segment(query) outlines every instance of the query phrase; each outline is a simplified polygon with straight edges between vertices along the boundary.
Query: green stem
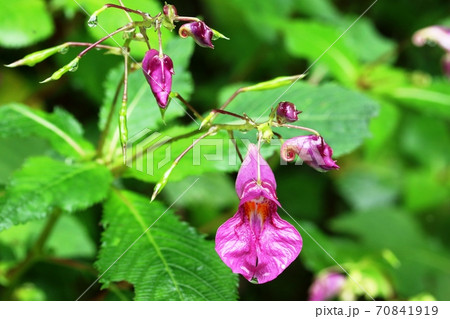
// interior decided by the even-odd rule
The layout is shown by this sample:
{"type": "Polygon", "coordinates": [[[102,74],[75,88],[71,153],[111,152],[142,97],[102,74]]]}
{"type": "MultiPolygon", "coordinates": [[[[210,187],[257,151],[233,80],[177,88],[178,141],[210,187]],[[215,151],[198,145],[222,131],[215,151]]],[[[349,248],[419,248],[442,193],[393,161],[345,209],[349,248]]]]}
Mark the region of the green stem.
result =
{"type": "Polygon", "coordinates": [[[80,59],[82,57],[90,50],[95,47],[102,42],[115,35],[116,34],[126,30],[128,30],[137,26],[139,26],[143,23],[135,22],[131,22],[120,28],[116,30],[104,37],[92,44],[80,53],[79,53],[77,57],[80,59]]]}
{"type": "Polygon", "coordinates": [[[61,209],[55,209],[48,219],[41,233],[31,249],[29,251],[25,259],[21,262],[15,267],[8,272],[7,277],[9,280],[9,286],[5,291],[3,296],[3,300],[10,300],[18,282],[19,282],[21,278],[42,256],[44,246],[61,214],[61,209]]]}
{"type": "Polygon", "coordinates": [[[243,157],[240,151],[236,141],[234,137],[234,132],[231,130],[229,130],[228,133],[231,140],[233,144],[240,159],[241,163],[243,162],[243,157]]]}
{"type": "Polygon", "coordinates": [[[119,129],[120,139],[122,147],[123,163],[126,164],[126,148],[128,139],[127,118],[127,112],[128,90],[128,60],[129,44],[130,40],[127,39],[124,46],[127,51],[124,57],[124,62],[125,66],[124,71],[124,87],[121,107],[119,113],[119,129]]]}
{"type": "MultiPolygon", "coordinates": [[[[114,8],[122,10],[126,12],[129,17],[128,13],[128,12],[137,14],[141,16],[145,19],[147,19],[151,18],[149,14],[138,10],[134,10],[126,7],[114,4],[105,4],[102,8],[96,11],[93,15],[98,15],[105,10],[109,8],[114,8]]],[[[122,3],[122,1],[118,1],[121,3],[122,3]]],[[[128,18],[130,18],[131,21],[131,17],[128,18]]]]}
{"type": "MultiPolygon", "coordinates": [[[[133,21],[128,11],[126,10],[125,9],[125,14],[126,14],[130,22],[134,22],[133,21]]],[[[119,2],[120,6],[125,7],[122,0],[119,0],[119,2]]]]}
{"type": "Polygon", "coordinates": [[[174,18],[174,22],[196,22],[201,21],[200,19],[193,17],[177,16],[174,18]]]}
{"type": "Polygon", "coordinates": [[[318,136],[320,136],[320,133],[313,129],[305,127],[295,125],[287,124],[280,124],[273,122],[273,126],[278,127],[284,127],[296,129],[307,131],[312,133],[318,136]]]}
{"type": "Polygon", "coordinates": [[[97,157],[101,157],[103,153],[103,149],[106,139],[108,133],[110,128],[113,117],[115,111],[115,107],[120,91],[120,89],[124,80],[124,76],[123,75],[121,79],[118,83],[113,99],[108,115],[105,127],[104,128],[101,133],[98,144],[97,149],[97,157]]]}
{"type": "MultiPolygon", "coordinates": [[[[67,42],[63,44],[67,46],[78,47],[88,47],[93,45],[93,43],[81,42],[67,42]]],[[[107,45],[98,44],[97,46],[96,44],[96,48],[111,50],[116,50],[121,51],[121,48],[107,45]]],[[[120,55],[122,54],[121,52],[120,55]]]]}
{"type": "Polygon", "coordinates": [[[190,110],[191,110],[198,119],[203,120],[203,118],[192,105],[189,104],[179,93],[175,92],[173,92],[176,98],[177,98],[190,110]]]}

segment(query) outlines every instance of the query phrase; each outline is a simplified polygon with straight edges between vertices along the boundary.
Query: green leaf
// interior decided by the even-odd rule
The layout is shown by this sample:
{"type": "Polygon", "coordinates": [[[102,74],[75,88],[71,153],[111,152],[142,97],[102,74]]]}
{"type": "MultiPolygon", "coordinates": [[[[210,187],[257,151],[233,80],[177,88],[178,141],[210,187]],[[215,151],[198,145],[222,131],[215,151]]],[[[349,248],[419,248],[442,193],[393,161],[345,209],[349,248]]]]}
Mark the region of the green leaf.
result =
{"type": "Polygon", "coordinates": [[[402,104],[403,106],[417,110],[425,114],[439,116],[443,118],[450,119],[450,94],[448,81],[434,81],[430,84],[422,87],[416,86],[407,86],[399,87],[387,92],[387,96],[391,97],[402,104]]]}
{"type": "Polygon", "coordinates": [[[0,162],[0,184],[6,184],[9,180],[11,174],[22,166],[26,158],[33,156],[42,156],[47,152],[50,146],[44,140],[34,137],[27,137],[23,138],[13,137],[8,138],[2,138],[0,144],[0,154],[7,154],[3,156],[0,162]]]}
{"type": "MultiPolygon", "coordinates": [[[[153,95],[150,87],[141,69],[129,74],[128,87],[128,135],[130,139],[137,135],[144,129],[154,129],[164,124],[160,115],[159,108],[153,95]]],[[[172,57],[175,72],[173,79],[172,91],[180,93],[184,99],[188,100],[193,90],[193,83],[191,75],[188,69],[189,61],[194,49],[194,42],[179,38],[169,41],[165,53],[172,57]]],[[[105,128],[108,116],[118,84],[123,76],[123,65],[112,70],[108,75],[104,85],[105,91],[105,96],[101,109],[99,127],[101,130],[105,128]]],[[[110,126],[106,144],[108,148],[108,154],[113,155],[117,152],[119,144],[118,115],[119,109],[121,102],[122,91],[119,91],[119,97],[115,106],[115,110],[113,114],[113,119],[110,126]]],[[[165,120],[168,121],[186,114],[185,106],[180,103],[177,99],[172,99],[168,108],[165,114],[165,120]]]]}
{"type": "MultiPolygon", "coordinates": [[[[45,245],[45,251],[50,253],[50,255],[60,258],[91,258],[95,256],[96,248],[94,242],[90,237],[85,227],[79,219],[74,215],[61,215],[54,227],[45,245]]],[[[12,265],[24,259],[30,247],[37,239],[45,226],[45,220],[35,220],[28,223],[15,226],[0,232],[0,245],[4,245],[10,247],[12,254],[12,265]]],[[[5,263],[5,257],[1,259],[5,263]]]]}
{"type": "Polygon", "coordinates": [[[372,135],[372,138],[367,140],[365,144],[365,151],[367,152],[367,156],[372,159],[385,156],[389,143],[395,140],[395,135],[401,114],[397,106],[384,100],[379,100],[380,106],[378,115],[370,121],[370,131],[372,135]]]}
{"type": "Polygon", "coordinates": [[[46,217],[53,209],[58,208],[69,212],[84,209],[100,201],[106,197],[112,177],[109,171],[104,167],[92,162],[71,164],[44,157],[29,158],[22,168],[14,174],[11,181],[6,189],[5,203],[0,214],[0,230],[25,222],[46,217]]]}
{"type": "MultiPolygon", "coordinates": [[[[378,107],[377,103],[360,93],[349,90],[334,84],[326,84],[319,86],[313,86],[303,82],[299,82],[289,88],[280,88],[268,91],[248,92],[241,94],[228,106],[226,110],[239,114],[245,113],[254,120],[262,121],[267,119],[272,107],[276,107],[278,101],[289,101],[295,104],[303,113],[299,115],[299,120],[296,124],[318,130],[332,148],[336,157],[352,151],[362,143],[364,138],[370,136],[368,125],[369,120],[377,113],[378,107]]],[[[284,139],[307,134],[303,131],[285,128],[277,128],[273,130],[282,135],[284,139]]],[[[230,117],[217,118],[216,122],[225,122],[230,117]]],[[[220,100],[223,101],[228,97],[221,94],[220,100]]]]}
{"type": "MultiPolygon", "coordinates": [[[[353,52],[361,62],[373,62],[382,57],[386,59],[388,54],[390,55],[388,60],[395,60],[396,53],[395,51],[396,47],[395,42],[382,36],[377,30],[371,20],[365,18],[361,18],[354,24],[342,38],[341,40],[345,42],[349,48],[351,48],[353,52]]],[[[341,21],[340,26],[341,32],[344,32],[358,17],[352,16],[341,21]]]]}
{"type": "Polygon", "coordinates": [[[424,166],[437,168],[438,169],[445,169],[450,162],[450,154],[444,145],[450,145],[450,130],[446,122],[437,118],[420,115],[409,115],[404,118],[401,131],[400,140],[400,149],[404,151],[408,156],[424,166]]]}
{"type": "Polygon", "coordinates": [[[317,0],[309,2],[306,2],[302,0],[295,0],[295,5],[296,9],[302,13],[315,18],[318,18],[329,21],[339,21],[342,19],[339,12],[332,3],[328,0],[317,0]]]}
{"type": "Polygon", "coordinates": [[[47,38],[53,34],[54,28],[53,22],[51,16],[46,7],[45,1],[41,0],[18,0],[14,1],[2,1],[2,10],[0,10],[0,46],[8,48],[16,48],[28,46],[36,43],[47,38]]]}
{"type": "Polygon", "coordinates": [[[93,151],[93,146],[82,137],[83,132],[81,126],[71,114],[62,109],[56,108],[52,114],[30,109],[24,105],[15,103],[0,106],[0,138],[7,137],[17,137],[38,136],[47,140],[51,143],[55,150],[65,156],[78,158],[88,156],[86,155],[93,151]]]}
{"type": "Polygon", "coordinates": [[[184,222],[180,222],[178,218],[169,210],[159,202],[154,202],[150,204],[147,198],[131,192],[114,190],[105,204],[104,209],[103,223],[106,228],[102,236],[102,245],[96,265],[101,273],[106,272],[100,280],[106,288],[110,282],[126,280],[134,285],[137,300],[236,300],[237,277],[220,259],[214,249],[214,244],[198,234],[184,222]]]}
{"type": "Polygon", "coordinates": [[[400,176],[394,173],[389,169],[382,168],[377,169],[371,166],[363,166],[361,167],[354,167],[341,172],[336,180],[339,192],[355,210],[363,212],[375,208],[389,207],[394,205],[398,199],[400,190],[399,180],[400,176]]]}
{"type": "Polygon", "coordinates": [[[428,213],[431,209],[441,206],[450,205],[450,185],[449,181],[442,178],[442,170],[434,171],[431,169],[423,168],[417,169],[418,168],[404,173],[404,190],[403,188],[404,195],[405,207],[414,212],[424,212],[428,213]]]}
{"type": "Polygon", "coordinates": [[[328,25],[312,21],[301,20],[296,20],[283,26],[283,30],[285,37],[285,43],[286,49],[291,55],[301,58],[306,58],[312,63],[317,60],[317,65],[325,65],[334,76],[343,83],[354,83],[358,75],[358,69],[359,67],[356,53],[345,42],[340,40],[333,44],[342,34],[341,30],[335,26],[328,25]]]}

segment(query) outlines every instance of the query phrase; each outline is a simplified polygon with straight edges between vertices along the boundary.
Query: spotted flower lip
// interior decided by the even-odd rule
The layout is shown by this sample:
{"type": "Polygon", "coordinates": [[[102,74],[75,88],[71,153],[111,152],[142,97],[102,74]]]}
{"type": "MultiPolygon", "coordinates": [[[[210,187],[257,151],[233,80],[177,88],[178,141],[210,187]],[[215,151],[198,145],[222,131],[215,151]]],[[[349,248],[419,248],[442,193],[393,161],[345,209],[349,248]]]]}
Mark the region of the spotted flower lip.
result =
{"type": "Polygon", "coordinates": [[[339,167],[332,158],[333,151],[329,145],[324,141],[323,137],[315,135],[306,135],[292,138],[285,141],[281,147],[280,154],[283,159],[288,162],[293,161],[297,154],[301,160],[318,171],[323,172],[334,169],[339,169],[339,167]]]}
{"type": "Polygon", "coordinates": [[[186,38],[190,35],[198,45],[202,47],[208,47],[214,50],[214,46],[212,43],[214,33],[212,29],[207,26],[203,21],[196,21],[198,22],[193,22],[182,25],[179,29],[179,34],[182,38],[186,38]]]}
{"type": "Polygon", "coordinates": [[[343,274],[335,272],[327,272],[318,276],[315,280],[311,286],[309,290],[309,301],[322,301],[329,300],[335,297],[341,290],[345,284],[346,278],[343,274]]]}
{"type": "Polygon", "coordinates": [[[415,32],[412,38],[413,43],[417,46],[422,46],[429,42],[433,42],[439,45],[440,47],[450,53],[450,28],[442,26],[434,25],[435,26],[430,26],[419,30],[415,32]]]}
{"type": "Polygon", "coordinates": [[[235,215],[219,227],[216,236],[216,250],[222,260],[235,273],[242,274],[248,281],[261,284],[273,280],[296,259],[302,249],[302,239],[296,228],[279,217],[276,206],[280,206],[276,196],[276,183],[273,173],[267,163],[260,155],[256,146],[251,144],[237,176],[236,183],[236,191],[240,199],[239,208],[235,215]]]}
{"type": "Polygon", "coordinates": [[[172,83],[172,76],[174,73],[173,67],[173,63],[170,57],[164,54],[161,58],[158,51],[154,49],[150,49],[145,55],[142,64],[142,68],[145,76],[151,88],[153,94],[160,108],[166,108],[168,104],[169,99],[169,95],[171,91],[172,83]]]}

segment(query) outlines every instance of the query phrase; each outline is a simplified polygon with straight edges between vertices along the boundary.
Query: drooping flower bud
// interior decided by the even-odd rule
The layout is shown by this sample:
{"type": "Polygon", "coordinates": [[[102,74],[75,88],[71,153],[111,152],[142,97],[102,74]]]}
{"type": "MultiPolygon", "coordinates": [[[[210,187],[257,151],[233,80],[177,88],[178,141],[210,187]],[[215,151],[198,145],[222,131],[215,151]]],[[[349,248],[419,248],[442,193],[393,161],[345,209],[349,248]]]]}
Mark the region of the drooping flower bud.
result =
{"type": "Polygon", "coordinates": [[[165,4],[163,8],[163,12],[169,19],[173,20],[174,17],[178,15],[177,12],[177,10],[175,6],[170,4],[165,4]]]}
{"type": "Polygon", "coordinates": [[[309,301],[323,301],[332,299],[341,292],[342,288],[346,281],[346,277],[342,274],[334,272],[327,272],[317,277],[311,286],[309,290],[309,301]]]}
{"type": "Polygon", "coordinates": [[[296,107],[293,103],[289,102],[280,102],[277,107],[277,122],[281,124],[284,123],[290,123],[294,122],[298,120],[298,114],[302,112],[301,111],[297,111],[296,107]]]}
{"type": "Polygon", "coordinates": [[[152,92],[155,97],[158,104],[160,108],[166,108],[169,100],[169,95],[171,91],[172,81],[172,76],[174,73],[173,67],[173,63],[169,56],[164,54],[161,58],[158,51],[153,48],[146,53],[142,63],[142,68],[145,76],[151,88],[152,92]]]}
{"type": "Polygon", "coordinates": [[[282,159],[288,162],[293,161],[297,154],[301,160],[318,171],[323,172],[333,169],[338,169],[339,167],[332,158],[332,154],[333,152],[330,146],[325,142],[321,136],[313,135],[308,135],[304,136],[299,136],[286,140],[281,147],[280,154],[282,159]]]}
{"type": "Polygon", "coordinates": [[[193,22],[182,25],[179,30],[179,34],[182,38],[186,38],[190,35],[198,45],[202,47],[208,47],[213,49],[214,45],[212,44],[213,34],[212,29],[207,26],[203,21],[196,21],[198,22],[193,22]]]}
{"type": "Polygon", "coordinates": [[[174,21],[177,16],[178,16],[176,7],[174,5],[166,4],[165,4],[163,8],[163,11],[164,15],[162,21],[163,26],[169,30],[172,31],[175,27],[174,21]]]}

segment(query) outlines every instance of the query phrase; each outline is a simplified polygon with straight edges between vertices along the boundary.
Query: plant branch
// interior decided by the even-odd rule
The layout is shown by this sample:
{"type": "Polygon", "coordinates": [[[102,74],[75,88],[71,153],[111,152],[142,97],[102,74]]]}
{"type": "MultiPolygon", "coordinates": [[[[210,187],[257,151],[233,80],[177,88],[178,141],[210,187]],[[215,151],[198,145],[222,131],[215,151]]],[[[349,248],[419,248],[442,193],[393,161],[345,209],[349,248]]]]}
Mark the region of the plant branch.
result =
{"type": "Polygon", "coordinates": [[[190,110],[191,110],[198,119],[203,120],[203,119],[202,115],[199,114],[194,107],[183,98],[179,93],[175,92],[173,92],[176,98],[177,98],[190,110]]]}
{"type": "Polygon", "coordinates": [[[109,110],[105,126],[101,133],[98,144],[97,149],[97,157],[101,157],[103,153],[103,149],[106,139],[106,137],[109,131],[111,124],[114,112],[115,112],[115,107],[120,91],[120,89],[124,80],[124,74],[121,79],[118,83],[118,85],[115,91],[113,99],[110,110],[109,110]]]}
{"type": "MultiPolygon", "coordinates": [[[[79,58],[79,59],[84,56],[87,52],[98,45],[102,42],[115,35],[116,34],[121,32],[135,27],[141,24],[137,22],[131,22],[116,30],[104,37],[92,44],[80,53],[78,54],[77,58],[79,58]]],[[[129,52],[125,53],[128,54],[128,53],[129,52]]]]}
{"type": "Polygon", "coordinates": [[[231,140],[233,144],[240,159],[241,163],[243,162],[243,157],[238,147],[236,140],[235,141],[233,130],[228,130],[228,133],[231,140]]]}
{"type": "Polygon", "coordinates": [[[275,122],[273,122],[273,126],[278,127],[284,127],[296,129],[307,131],[312,133],[318,136],[320,136],[320,133],[313,129],[305,127],[295,125],[287,124],[279,124],[275,122]]]}

